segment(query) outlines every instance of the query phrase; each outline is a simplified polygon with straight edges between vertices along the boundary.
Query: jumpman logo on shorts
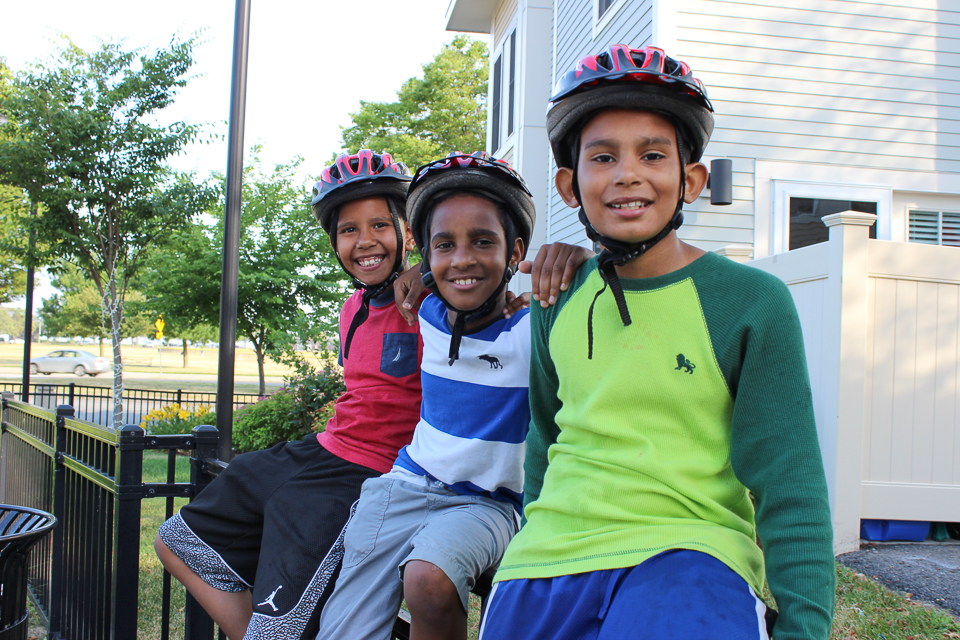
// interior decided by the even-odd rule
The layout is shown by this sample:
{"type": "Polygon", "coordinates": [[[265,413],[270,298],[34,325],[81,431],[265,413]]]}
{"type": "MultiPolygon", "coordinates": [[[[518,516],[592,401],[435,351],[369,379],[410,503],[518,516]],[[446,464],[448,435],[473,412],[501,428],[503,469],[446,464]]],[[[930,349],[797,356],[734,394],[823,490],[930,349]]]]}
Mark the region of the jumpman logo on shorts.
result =
{"type": "Polygon", "coordinates": [[[276,613],[279,609],[275,605],[273,601],[278,591],[283,588],[280,584],[270,595],[265,601],[258,604],[257,606],[269,605],[276,613]]]}

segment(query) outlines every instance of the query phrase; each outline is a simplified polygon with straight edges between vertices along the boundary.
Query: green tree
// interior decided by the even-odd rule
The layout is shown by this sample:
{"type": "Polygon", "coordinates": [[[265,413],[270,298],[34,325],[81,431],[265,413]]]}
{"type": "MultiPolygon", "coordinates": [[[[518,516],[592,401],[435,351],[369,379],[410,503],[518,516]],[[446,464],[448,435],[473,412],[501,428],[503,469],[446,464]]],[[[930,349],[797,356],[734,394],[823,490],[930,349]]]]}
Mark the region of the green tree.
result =
{"type": "Polygon", "coordinates": [[[0,307],[0,334],[4,334],[9,335],[11,339],[16,338],[23,338],[25,318],[25,312],[23,309],[8,307],[0,307]]]}
{"type": "MultiPolygon", "coordinates": [[[[244,170],[242,201],[242,227],[238,292],[238,336],[245,336],[253,343],[259,366],[260,394],[266,394],[264,360],[267,354],[277,356],[293,349],[297,340],[314,339],[322,342],[336,326],[339,308],[346,295],[342,282],[344,278],[334,257],[328,240],[311,214],[307,193],[293,186],[300,160],[268,170],[262,167],[256,155],[259,149],[255,148],[253,157],[244,170]]],[[[216,219],[215,225],[198,222],[172,236],[164,246],[153,254],[142,276],[144,292],[158,311],[162,310],[165,318],[178,319],[189,330],[203,323],[218,325],[222,258],[222,233],[225,201],[221,198],[218,207],[210,212],[216,219]]]]}
{"type": "Polygon", "coordinates": [[[24,190],[32,203],[41,203],[40,215],[26,219],[37,237],[37,252],[22,259],[35,264],[49,264],[58,259],[76,264],[95,285],[104,303],[113,342],[114,378],[114,425],[122,424],[122,356],[120,343],[124,301],[130,282],[141,265],[146,247],[187,223],[190,214],[201,209],[206,194],[187,177],[172,178],[164,163],[196,137],[198,129],[180,121],[166,126],[156,124],[157,114],[170,104],[187,81],[196,39],[172,40],[168,48],[148,54],[141,50],[125,51],[120,43],[101,42],[99,49],[87,53],[65,37],[52,63],[40,64],[16,76],[8,93],[0,95],[0,110],[9,119],[0,138],[0,181],[24,190]]]}
{"type": "Polygon", "coordinates": [[[470,152],[484,149],[486,142],[486,99],[488,87],[488,52],[486,43],[459,34],[430,62],[423,65],[423,77],[408,79],[399,91],[395,102],[361,102],[359,111],[351,114],[352,125],[342,130],[342,146],[353,154],[362,148],[389,152],[413,169],[455,150],[470,152]]]}
{"type": "MultiPolygon", "coordinates": [[[[23,251],[22,236],[20,219],[28,210],[23,191],[19,188],[0,185],[0,303],[10,302],[24,294],[26,286],[26,271],[16,258],[17,254],[23,251]]],[[[12,76],[3,58],[0,58],[0,101],[10,93],[12,76]]],[[[0,123],[7,118],[0,110],[0,123]]],[[[0,128],[0,141],[7,134],[0,128]]]]}
{"type": "Polygon", "coordinates": [[[21,220],[28,209],[23,200],[23,192],[17,188],[0,185],[0,303],[4,303],[14,301],[24,294],[26,289],[26,270],[16,257],[23,252],[24,244],[22,224],[21,220]]]}

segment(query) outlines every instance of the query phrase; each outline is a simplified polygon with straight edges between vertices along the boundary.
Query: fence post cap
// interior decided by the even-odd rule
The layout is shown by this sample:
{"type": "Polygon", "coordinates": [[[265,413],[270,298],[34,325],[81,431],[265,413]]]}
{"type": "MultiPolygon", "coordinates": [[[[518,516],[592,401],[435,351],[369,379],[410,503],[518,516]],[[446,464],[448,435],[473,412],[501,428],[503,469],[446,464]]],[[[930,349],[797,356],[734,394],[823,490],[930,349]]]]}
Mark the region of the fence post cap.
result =
{"type": "Polygon", "coordinates": [[[70,405],[64,404],[62,405],[58,405],[56,412],[57,416],[68,417],[74,417],[74,408],[70,405]]]}
{"type": "Polygon", "coordinates": [[[128,424],[121,427],[118,431],[119,436],[122,438],[127,438],[144,437],[145,431],[138,425],[132,424],[128,424]]]}

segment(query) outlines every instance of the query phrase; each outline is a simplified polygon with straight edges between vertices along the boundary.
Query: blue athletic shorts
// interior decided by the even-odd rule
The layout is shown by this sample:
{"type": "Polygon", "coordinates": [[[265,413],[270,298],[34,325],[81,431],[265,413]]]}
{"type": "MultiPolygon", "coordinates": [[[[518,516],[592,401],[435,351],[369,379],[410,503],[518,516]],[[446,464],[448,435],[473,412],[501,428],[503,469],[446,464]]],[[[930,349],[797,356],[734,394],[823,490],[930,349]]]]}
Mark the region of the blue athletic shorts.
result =
{"type": "Polygon", "coordinates": [[[630,640],[634,639],[769,640],[765,618],[766,607],[744,580],[720,561],[704,553],[687,550],[672,550],[660,554],[634,567],[577,574],[544,579],[512,580],[497,583],[490,596],[481,628],[480,640],[630,640]]]}

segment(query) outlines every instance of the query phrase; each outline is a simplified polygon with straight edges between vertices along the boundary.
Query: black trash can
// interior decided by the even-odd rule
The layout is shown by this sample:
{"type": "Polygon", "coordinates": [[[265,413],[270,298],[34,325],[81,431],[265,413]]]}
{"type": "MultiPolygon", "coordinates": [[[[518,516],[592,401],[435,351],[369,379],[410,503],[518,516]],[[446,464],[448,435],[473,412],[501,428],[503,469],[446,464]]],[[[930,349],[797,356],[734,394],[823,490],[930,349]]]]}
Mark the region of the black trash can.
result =
{"type": "Polygon", "coordinates": [[[28,631],[27,590],[29,550],[56,526],[56,518],[50,514],[42,511],[28,508],[0,504],[0,640],[26,640],[28,631]]]}

